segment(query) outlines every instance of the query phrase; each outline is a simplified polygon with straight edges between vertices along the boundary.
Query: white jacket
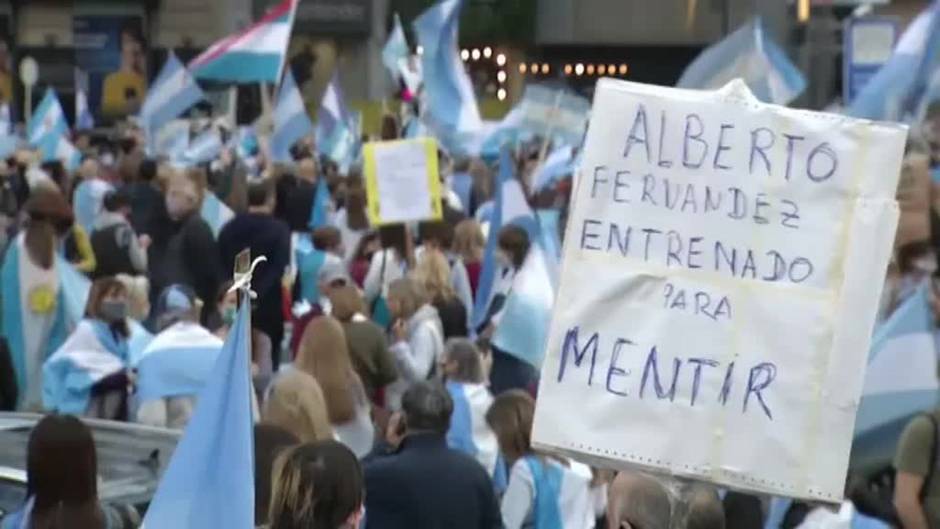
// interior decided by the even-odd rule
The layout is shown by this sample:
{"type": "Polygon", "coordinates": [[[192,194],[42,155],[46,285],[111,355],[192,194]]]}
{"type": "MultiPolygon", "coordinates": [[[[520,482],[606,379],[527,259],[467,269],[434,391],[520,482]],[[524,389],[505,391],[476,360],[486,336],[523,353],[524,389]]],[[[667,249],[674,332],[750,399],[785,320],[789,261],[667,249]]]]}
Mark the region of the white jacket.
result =
{"type": "Polygon", "coordinates": [[[436,309],[429,304],[425,304],[416,311],[407,322],[407,339],[393,344],[390,349],[399,372],[399,378],[387,387],[386,392],[387,405],[394,411],[401,409],[401,399],[404,393],[413,383],[431,378],[438,360],[443,354],[444,349],[442,325],[436,309]]]}

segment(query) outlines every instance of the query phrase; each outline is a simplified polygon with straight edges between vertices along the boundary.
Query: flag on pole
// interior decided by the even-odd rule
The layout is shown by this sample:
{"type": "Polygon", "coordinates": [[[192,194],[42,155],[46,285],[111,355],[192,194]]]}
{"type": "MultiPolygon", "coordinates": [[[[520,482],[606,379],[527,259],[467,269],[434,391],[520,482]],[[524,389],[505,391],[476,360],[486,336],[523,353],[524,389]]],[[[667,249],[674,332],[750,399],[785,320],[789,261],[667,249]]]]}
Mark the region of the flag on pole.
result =
{"type": "Polygon", "coordinates": [[[717,89],[736,78],[742,78],[754,95],[763,102],[786,105],[802,93],[806,86],[806,81],[803,75],[788,58],[783,50],[767,34],[762,21],[759,17],[748,22],[720,41],[704,50],[685,70],[676,85],[681,88],[708,90],[717,89]]]}
{"type": "Polygon", "coordinates": [[[940,58],[940,4],[932,2],[930,6],[920,13],[911,23],[898,41],[891,57],[878,71],[849,105],[847,114],[856,117],[871,119],[900,121],[906,119],[915,111],[938,68],[940,58]]]}
{"type": "Polygon", "coordinates": [[[49,138],[63,135],[68,132],[68,126],[64,112],[53,88],[48,88],[42,100],[36,109],[27,125],[27,138],[30,145],[37,146],[49,138]]]}
{"type": "Polygon", "coordinates": [[[533,241],[523,264],[515,275],[492,340],[494,346],[528,363],[537,369],[541,368],[544,355],[555,292],[547,257],[539,241],[533,241]]]}
{"type": "Polygon", "coordinates": [[[88,88],[88,74],[76,67],[74,71],[75,81],[75,130],[86,130],[94,127],[94,120],[89,107],[87,98],[88,88]]]}
{"type": "Polygon", "coordinates": [[[305,137],[314,134],[315,128],[308,114],[302,97],[291,72],[287,71],[279,89],[273,115],[274,125],[273,134],[271,138],[271,150],[273,159],[278,162],[288,163],[292,161],[290,150],[295,143],[305,137]]]}
{"type": "Polygon", "coordinates": [[[537,242],[538,225],[534,214],[527,202],[519,181],[515,178],[512,160],[507,149],[503,149],[500,155],[498,182],[494,198],[492,215],[490,219],[484,255],[473,312],[473,325],[477,327],[484,324],[493,294],[493,289],[498,274],[502,274],[496,259],[496,248],[500,229],[505,225],[515,224],[526,229],[533,247],[537,242]]]}
{"type": "Polygon", "coordinates": [[[397,80],[401,75],[400,71],[401,61],[407,61],[410,54],[409,48],[401,22],[398,13],[394,13],[394,19],[393,26],[382,52],[382,61],[391,74],[393,78],[397,80]]]}
{"type": "Polygon", "coordinates": [[[413,23],[419,45],[423,48],[422,63],[426,102],[426,109],[423,116],[438,137],[445,141],[456,141],[459,135],[476,133],[483,127],[471,81],[459,56],[457,37],[461,0],[445,0],[424,11],[413,23]]]}
{"type": "Polygon", "coordinates": [[[347,109],[339,81],[338,72],[334,72],[333,77],[325,90],[317,117],[316,135],[318,151],[340,165],[346,167],[351,164],[357,140],[353,131],[350,115],[347,109]]]}
{"type": "Polygon", "coordinates": [[[183,65],[171,50],[159,74],[148,91],[140,111],[140,119],[141,125],[148,135],[148,143],[153,148],[156,134],[162,127],[178,117],[195,104],[204,99],[204,94],[190,73],[183,65]]]}
{"type": "Polygon", "coordinates": [[[190,62],[189,69],[197,79],[239,83],[277,83],[281,78],[286,59],[286,54],[297,6],[299,0],[283,0],[266,12],[264,17],[246,29],[214,43],[204,52],[190,62]]]}
{"type": "Polygon", "coordinates": [[[222,141],[218,130],[214,127],[210,127],[195,137],[182,155],[182,159],[178,161],[184,165],[196,165],[213,161],[220,155],[223,148],[222,141]]]}
{"type": "Polygon", "coordinates": [[[144,518],[143,527],[152,528],[202,529],[212,527],[231,529],[254,529],[253,433],[251,403],[251,386],[249,368],[251,360],[250,341],[249,302],[242,302],[233,327],[198,398],[194,412],[181,437],[144,518]]]}

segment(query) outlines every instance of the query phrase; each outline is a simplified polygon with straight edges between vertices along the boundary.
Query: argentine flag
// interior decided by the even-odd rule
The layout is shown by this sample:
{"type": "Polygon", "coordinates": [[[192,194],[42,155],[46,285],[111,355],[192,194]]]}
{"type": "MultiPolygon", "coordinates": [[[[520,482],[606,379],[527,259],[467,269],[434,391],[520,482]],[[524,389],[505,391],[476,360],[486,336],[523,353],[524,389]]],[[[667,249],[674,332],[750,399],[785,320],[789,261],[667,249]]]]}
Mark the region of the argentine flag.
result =
{"type": "Polygon", "coordinates": [[[159,130],[174,120],[195,104],[205,98],[204,94],[195,81],[192,75],[179,60],[171,50],[159,74],[149,89],[140,111],[140,120],[141,126],[147,134],[151,148],[159,151],[153,143],[159,130]]]}
{"type": "Polygon", "coordinates": [[[202,529],[207,528],[254,529],[254,479],[253,430],[251,404],[252,389],[249,370],[251,359],[249,304],[244,302],[239,309],[235,323],[199,395],[195,409],[174,452],[145,516],[142,528],[202,529]]]}
{"type": "Polygon", "coordinates": [[[317,118],[316,137],[319,152],[340,165],[343,173],[352,163],[356,145],[358,139],[355,135],[340,86],[338,72],[334,72],[333,77],[327,87],[323,96],[317,118]]]}
{"type": "Polygon", "coordinates": [[[197,395],[209,378],[224,342],[198,324],[189,322],[179,322],[160,332],[138,356],[130,359],[130,366],[137,371],[137,395],[141,403],[167,397],[197,395]]]}
{"type": "Polygon", "coordinates": [[[30,145],[39,146],[49,138],[56,138],[66,135],[68,131],[68,126],[64,112],[54,90],[48,87],[41,102],[34,112],[27,126],[27,138],[30,145]]]}
{"type": "Polygon", "coordinates": [[[782,105],[786,105],[802,93],[806,86],[806,81],[803,75],[788,58],[785,53],[766,33],[762,20],[758,17],[745,24],[719,42],[705,49],[684,71],[677,84],[679,88],[711,90],[720,88],[735,78],[742,78],[756,98],[764,102],[782,105]]]}
{"type": "Polygon", "coordinates": [[[856,418],[853,460],[885,460],[890,462],[897,439],[909,419],[916,414],[936,406],[938,395],[936,335],[938,331],[928,301],[929,285],[925,283],[892,313],[890,317],[875,330],[869,355],[861,399],[856,418]]]}
{"type": "Polygon", "coordinates": [[[94,120],[89,107],[87,98],[88,88],[88,74],[76,67],[74,72],[75,80],[75,130],[85,130],[94,128],[94,120]]]}
{"type": "Polygon", "coordinates": [[[405,35],[398,13],[394,13],[394,17],[393,26],[386,43],[382,51],[382,60],[384,65],[389,71],[393,78],[397,80],[401,76],[400,69],[401,61],[407,61],[410,54],[410,50],[405,35]]]}
{"type": "Polygon", "coordinates": [[[293,145],[305,137],[314,134],[315,128],[308,114],[302,97],[292,73],[288,70],[285,74],[279,90],[274,110],[274,128],[271,140],[271,148],[272,156],[276,162],[289,163],[293,161],[290,150],[293,145]]]}
{"type": "Polygon", "coordinates": [[[200,212],[201,217],[209,226],[216,239],[224,226],[235,217],[234,212],[211,191],[206,191],[201,207],[200,212]]]}
{"type": "Polygon", "coordinates": [[[932,2],[930,6],[920,13],[911,23],[898,41],[891,57],[878,71],[849,105],[846,113],[851,116],[870,119],[898,121],[908,119],[915,111],[932,78],[938,70],[940,56],[940,4],[932,2]]]}
{"type": "Polygon", "coordinates": [[[486,421],[485,416],[494,399],[485,384],[464,383],[448,381],[445,386],[453,401],[453,410],[446,438],[449,447],[462,452],[476,459],[487,471],[494,481],[494,486],[501,491],[505,489],[507,479],[504,464],[500,457],[498,442],[495,434],[486,421]]]}
{"type": "Polygon", "coordinates": [[[458,51],[458,26],[461,0],[443,0],[422,13],[413,23],[419,45],[423,47],[422,64],[426,109],[423,115],[432,130],[452,150],[459,150],[460,139],[463,135],[479,133],[483,126],[472,84],[466,72],[458,51]]]}
{"type": "Polygon", "coordinates": [[[100,320],[85,319],[80,322],[74,331],[62,345],[43,365],[42,393],[43,405],[47,411],[79,415],[84,414],[88,407],[92,387],[106,377],[124,371],[129,350],[127,340],[122,337],[116,337],[108,325],[100,320]]]}
{"type": "Polygon", "coordinates": [[[68,172],[75,172],[80,166],[82,159],[82,154],[69,140],[65,134],[56,136],[52,135],[48,135],[43,138],[39,145],[43,162],[56,161],[60,161],[68,172]]]}
{"type": "Polygon", "coordinates": [[[148,138],[148,151],[153,156],[164,157],[171,160],[181,160],[189,146],[190,140],[190,121],[182,119],[174,119],[160,127],[157,131],[148,138]]]}
{"type": "Polygon", "coordinates": [[[276,83],[280,80],[285,62],[287,48],[299,0],[283,0],[268,11],[262,19],[242,31],[224,38],[211,45],[207,50],[191,61],[188,67],[196,79],[236,83],[276,83]]]}
{"type": "Polygon", "coordinates": [[[212,162],[220,156],[223,148],[223,145],[219,131],[214,126],[207,129],[195,137],[177,161],[180,165],[189,166],[212,162]]]}
{"type": "Polygon", "coordinates": [[[532,193],[535,194],[555,184],[563,178],[572,175],[575,169],[574,160],[575,162],[574,149],[571,145],[564,145],[554,150],[547,156],[545,160],[535,171],[532,184],[532,193]]]}
{"type": "Polygon", "coordinates": [[[19,235],[9,246],[0,269],[0,332],[6,339],[10,349],[19,392],[18,409],[38,409],[42,404],[42,365],[47,358],[62,345],[83,316],[91,282],[62,257],[56,256],[54,267],[48,270],[38,267],[28,256],[24,243],[24,235],[19,235]]]}

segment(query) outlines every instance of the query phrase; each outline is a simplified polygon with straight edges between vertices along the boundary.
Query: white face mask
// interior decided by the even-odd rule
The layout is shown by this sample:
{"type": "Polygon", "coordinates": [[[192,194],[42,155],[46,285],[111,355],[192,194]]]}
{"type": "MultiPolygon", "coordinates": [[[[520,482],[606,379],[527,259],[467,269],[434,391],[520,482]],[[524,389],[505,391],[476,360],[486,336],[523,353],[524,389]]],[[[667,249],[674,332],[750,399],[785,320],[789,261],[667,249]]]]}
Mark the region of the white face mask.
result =
{"type": "Polygon", "coordinates": [[[926,255],[915,259],[912,263],[912,267],[917,271],[927,274],[931,274],[937,270],[937,261],[935,257],[931,255],[926,255]]]}

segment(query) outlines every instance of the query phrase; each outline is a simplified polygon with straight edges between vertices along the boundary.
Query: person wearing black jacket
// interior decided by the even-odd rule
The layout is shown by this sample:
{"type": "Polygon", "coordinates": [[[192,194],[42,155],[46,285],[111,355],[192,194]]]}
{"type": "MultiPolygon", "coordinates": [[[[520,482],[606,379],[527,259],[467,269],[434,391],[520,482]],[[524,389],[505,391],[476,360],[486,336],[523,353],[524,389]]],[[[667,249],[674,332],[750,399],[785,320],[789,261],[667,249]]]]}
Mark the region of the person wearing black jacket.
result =
{"type": "Polygon", "coordinates": [[[402,397],[402,412],[394,414],[389,424],[387,440],[398,448],[384,455],[377,453],[366,458],[364,470],[366,489],[366,529],[408,529],[426,527],[457,529],[497,529],[502,527],[502,520],[493,485],[487,472],[476,460],[447,446],[446,438],[454,403],[442,385],[426,382],[418,382],[409,388],[402,397]]]}
{"type": "Polygon", "coordinates": [[[126,186],[130,201],[130,223],[135,232],[139,234],[152,234],[156,227],[156,223],[166,216],[163,194],[156,183],[157,165],[153,159],[145,159],[140,163],[139,172],[139,178],[126,186]]]}
{"type": "Polygon", "coordinates": [[[284,324],[282,305],[283,301],[282,279],[290,261],[290,231],[284,222],[273,217],[275,198],[268,180],[248,185],[248,212],[238,215],[223,228],[219,236],[219,253],[224,271],[233,269],[236,255],[245,249],[250,249],[252,258],[264,255],[268,260],[254,273],[252,287],[259,297],[252,319],[253,326],[270,337],[272,347],[272,364],[275,371],[279,363],[284,324]]]}
{"type": "Polygon", "coordinates": [[[152,240],[148,254],[151,299],[152,303],[166,287],[175,284],[182,284],[191,287],[203,302],[202,321],[215,312],[216,298],[223,271],[220,265],[218,248],[210,226],[200,217],[199,210],[204,192],[205,175],[199,169],[192,169],[182,173],[173,174],[168,183],[164,207],[159,213],[153,227],[152,240]]]}

